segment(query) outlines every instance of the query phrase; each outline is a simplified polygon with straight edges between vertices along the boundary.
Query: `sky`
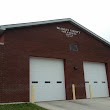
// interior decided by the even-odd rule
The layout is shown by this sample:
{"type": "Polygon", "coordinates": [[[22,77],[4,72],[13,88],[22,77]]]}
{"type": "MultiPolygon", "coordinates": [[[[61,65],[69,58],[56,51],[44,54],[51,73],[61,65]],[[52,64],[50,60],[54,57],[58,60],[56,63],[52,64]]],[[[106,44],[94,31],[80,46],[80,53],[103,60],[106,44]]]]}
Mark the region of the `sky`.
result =
{"type": "Polygon", "coordinates": [[[0,0],[0,25],[13,24],[19,23],[34,22],[41,21],[58,19],[67,18],[71,18],[85,27],[92,31],[106,40],[110,42],[110,0],[0,0]]]}

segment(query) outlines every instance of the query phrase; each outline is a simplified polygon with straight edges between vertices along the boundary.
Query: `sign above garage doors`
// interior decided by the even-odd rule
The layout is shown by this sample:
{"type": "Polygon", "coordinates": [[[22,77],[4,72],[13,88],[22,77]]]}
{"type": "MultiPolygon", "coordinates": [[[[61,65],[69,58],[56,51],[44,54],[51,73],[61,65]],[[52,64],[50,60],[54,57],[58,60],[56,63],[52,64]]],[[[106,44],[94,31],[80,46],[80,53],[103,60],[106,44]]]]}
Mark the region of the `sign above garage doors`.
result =
{"type": "Polygon", "coordinates": [[[66,34],[67,37],[72,37],[76,35],[80,34],[80,31],[78,31],[71,29],[60,27],[57,26],[57,29],[61,31],[61,32],[66,34]]]}

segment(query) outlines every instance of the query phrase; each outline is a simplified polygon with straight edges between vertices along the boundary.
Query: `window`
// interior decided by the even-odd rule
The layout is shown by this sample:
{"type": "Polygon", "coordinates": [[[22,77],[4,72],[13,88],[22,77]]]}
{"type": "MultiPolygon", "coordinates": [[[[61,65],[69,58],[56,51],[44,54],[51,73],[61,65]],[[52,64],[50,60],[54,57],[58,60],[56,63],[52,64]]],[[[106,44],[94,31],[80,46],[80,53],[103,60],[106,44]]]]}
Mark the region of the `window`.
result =
{"type": "Polygon", "coordinates": [[[72,52],[77,51],[78,51],[78,46],[75,44],[71,44],[69,45],[70,51],[74,51],[72,52]]]}

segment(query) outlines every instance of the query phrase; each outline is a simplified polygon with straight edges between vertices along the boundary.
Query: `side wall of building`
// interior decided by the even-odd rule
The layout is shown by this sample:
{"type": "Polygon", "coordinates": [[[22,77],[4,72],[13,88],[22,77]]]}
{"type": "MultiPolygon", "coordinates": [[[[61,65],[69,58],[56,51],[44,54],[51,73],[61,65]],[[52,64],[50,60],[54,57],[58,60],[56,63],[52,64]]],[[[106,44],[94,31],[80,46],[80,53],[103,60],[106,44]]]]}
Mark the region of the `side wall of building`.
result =
{"type": "Polygon", "coordinates": [[[0,45],[0,102],[2,102],[3,89],[3,70],[4,66],[3,68],[4,62],[3,64],[4,52],[4,45],[0,45]]]}
{"type": "Polygon", "coordinates": [[[28,102],[29,100],[29,59],[31,56],[38,57],[53,58],[57,58],[64,59],[65,63],[65,78],[66,98],[68,99],[72,99],[72,84],[76,84],[76,98],[86,98],[85,87],[84,76],[83,65],[83,61],[99,62],[106,63],[107,67],[108,81],[109,87],[110,89],[110,47],[97,40],[85,32],[68,22],[62,22],[64,23],[59,23],[44,25],[40,25],[31,27],[7,30],[5,33],[5,39],[4,43],[5,43],[4,49],[5,53],[5,57],[4,76],[4,81],[3,95],[2,102],[28,102]],[[66,36],[65,32],[58,29],[56,28],[59,27],[80,31],[80,34],[75,35],[71,37],[66,36]],[[70,46],[70,44],[76,44],[78,47],[78,51],[71,51],[70,46]],[[77,70],[74,69],[74,67],[77,67],[77,70]]]}

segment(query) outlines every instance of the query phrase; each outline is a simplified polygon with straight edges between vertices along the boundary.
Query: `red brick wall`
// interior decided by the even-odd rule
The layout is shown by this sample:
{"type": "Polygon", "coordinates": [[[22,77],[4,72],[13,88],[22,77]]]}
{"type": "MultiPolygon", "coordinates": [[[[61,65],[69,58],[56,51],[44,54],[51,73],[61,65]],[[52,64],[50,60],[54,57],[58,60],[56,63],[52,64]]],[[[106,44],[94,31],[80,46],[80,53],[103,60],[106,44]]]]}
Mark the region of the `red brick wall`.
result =
{"type": "MultiPolygon", "coordinates": [[[[5,33],[5,44],[4,48],[5,54],[5,61],[4,66],[5,64],[4,75],[4,85],[2,101],[0,102],[14,102],[29,101],[29,57],[32,56],[41,57],[56,58],[60,58],[65,60],[65,80],[67,99],[72,99],[72,89],[71,87],[73,83],[76,85],[76,98],[84,98],[86,97],[84,84],[84,82],[83,61],[90,61],[107,63],[108,67],[108,74],[110,74],[110,47],[107,46],[94,38],[81,30],[78,28],[69,23],[65,22],[66,23],[59,23],[46,25],[32,26],[34,27],[16,29],[8,30],[5,33]],[[68,28],[80,31],[82,32],[79,35],[71,37],[66,37],[65,34],[56,29],[57,26],[68,28]],[[78,45],[78,51],[76,52],[71,52],[68,45],[72,43],[74,43],[78,45]],[[75,65],[79,69],[75,70],[74,70],[75,65]]],[[[108,83],[110,83],[110,75],[108,75],[108,83]]]]}
{"type": "Polygon", "coordinates": [[[3,61],[4,57],[3,59],[4,55],[4,48],[3,47],[5,46],[1,45],[0,46],[0,103],[2,100],[1,101],[2,97],[3,93],[2,95],[3,91],[2,93],[3,87],[3,63],[4,65],[3,61]]]}

